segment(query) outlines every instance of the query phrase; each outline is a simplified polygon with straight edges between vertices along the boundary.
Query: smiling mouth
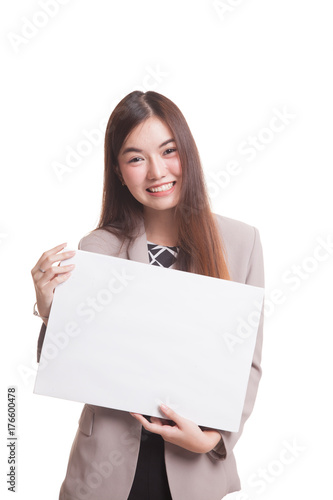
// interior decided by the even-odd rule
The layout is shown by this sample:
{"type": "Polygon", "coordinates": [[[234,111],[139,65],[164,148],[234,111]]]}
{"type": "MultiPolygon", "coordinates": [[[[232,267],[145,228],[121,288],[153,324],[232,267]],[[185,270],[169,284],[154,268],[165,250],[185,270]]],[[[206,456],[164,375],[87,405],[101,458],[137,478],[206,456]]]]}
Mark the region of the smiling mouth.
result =
{"type": "Polygon", "coordinates": [[[146,190],[153,193],[157,192],[161,192],[166,191],[170,189],[175,185],[176,181],[174,181],[169,183],[168,183],[158,187],[154,188],[147,188],[146,190]]]}

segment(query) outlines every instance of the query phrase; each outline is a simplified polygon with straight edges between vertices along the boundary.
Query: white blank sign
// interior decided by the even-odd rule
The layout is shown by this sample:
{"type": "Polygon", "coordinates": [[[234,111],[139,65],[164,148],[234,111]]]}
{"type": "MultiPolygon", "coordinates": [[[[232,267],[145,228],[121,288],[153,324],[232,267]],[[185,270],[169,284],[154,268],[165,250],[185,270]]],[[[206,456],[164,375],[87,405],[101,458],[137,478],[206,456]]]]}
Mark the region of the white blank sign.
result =
{"type": "Polygon", "coordinates": [[[61,264],[76,263],[71,278],[56,287],[47,327],[35,384],[34,393],[154,416],[163,416],[158,407],[162,401],[180,414],[203,426],[238,432],[248,382],[264,293],[263,288],[152,265],[76,249],[76,255],[61,264]]]}

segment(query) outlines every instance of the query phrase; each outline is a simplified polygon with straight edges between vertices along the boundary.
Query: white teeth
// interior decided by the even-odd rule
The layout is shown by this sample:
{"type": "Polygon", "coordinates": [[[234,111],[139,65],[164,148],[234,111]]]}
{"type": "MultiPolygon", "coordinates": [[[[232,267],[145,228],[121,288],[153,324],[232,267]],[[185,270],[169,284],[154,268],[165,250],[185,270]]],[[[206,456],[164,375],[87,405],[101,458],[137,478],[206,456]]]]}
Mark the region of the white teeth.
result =
{"type": "Polygon", "coordinates": [[[165,191],[169,189],[173,186],[173,182],[166,184],[162,186],[155,188],[148,188],[148,191],[152,192],[156,192],[165,191]]]}

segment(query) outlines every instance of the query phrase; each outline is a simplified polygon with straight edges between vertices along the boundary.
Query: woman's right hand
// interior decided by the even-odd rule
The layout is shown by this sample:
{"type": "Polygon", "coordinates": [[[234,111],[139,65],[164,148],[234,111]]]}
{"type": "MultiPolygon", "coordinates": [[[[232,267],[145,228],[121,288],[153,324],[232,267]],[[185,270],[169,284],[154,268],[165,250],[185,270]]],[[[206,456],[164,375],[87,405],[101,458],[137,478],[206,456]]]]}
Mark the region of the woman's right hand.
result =
{"type": "MultiPolygon", "coordinates": [[[[32,276],[36,292],[37,309],[41,316],[48,317],[50,312],[51,306],[53,299],[55,287],[59,284],[67,280],[75,266],[75,264],[60,266],[60,262],[57,267],[51,264],[68,259],[75,255],[75,250],[58,253],[65,247],[67,243],[64,243],[44,252],[31,271],[32,276]],[[45,272],[40,271],[41,268],[45,272]]],[[[47,319],[43,319],[44,323],[47,325],[47,319]]]]}

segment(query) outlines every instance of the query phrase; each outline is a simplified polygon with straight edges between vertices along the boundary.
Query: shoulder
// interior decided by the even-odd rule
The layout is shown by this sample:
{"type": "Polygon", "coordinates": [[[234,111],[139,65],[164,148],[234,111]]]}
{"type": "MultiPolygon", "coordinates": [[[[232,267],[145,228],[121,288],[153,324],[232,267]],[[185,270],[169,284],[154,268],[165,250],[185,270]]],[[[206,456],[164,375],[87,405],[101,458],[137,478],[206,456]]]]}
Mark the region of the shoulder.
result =
{"type": "Polygon", "coordinates": [[[214,213],[213,215],[215,218],[226,254],[232,281],[247,282],[249,273],[253,266],[263,267],[262,245],[258,228],[252,225],[239,220],[234,219],[214,213]]]}
{"type": "Polygon", "coordinates": [[[235,243],[249,244],[253,243],[254,238],[255,236],[256,228],[249,224],[242,221],[223,216],[219,214],[213,213],[219,229],[225,239],[235,243]]]}
{"type": "Polygon", "coordinates": [[[246,254],[252,251],[254,245],[256,240],[259,236],[259,232],[256,227],[242,221],[234,219],[214,213],[214,215],[222,240],[231,252],[239,251],[246,254]]]}
{"type": "Polygon", "coordinates": [[[120,253],[122,244],[122,239],[108,230],[100,228],[91,231],[80,239],[78,246],[79,250],[89,251],[109,255],[116,255],[120,253]]]}

